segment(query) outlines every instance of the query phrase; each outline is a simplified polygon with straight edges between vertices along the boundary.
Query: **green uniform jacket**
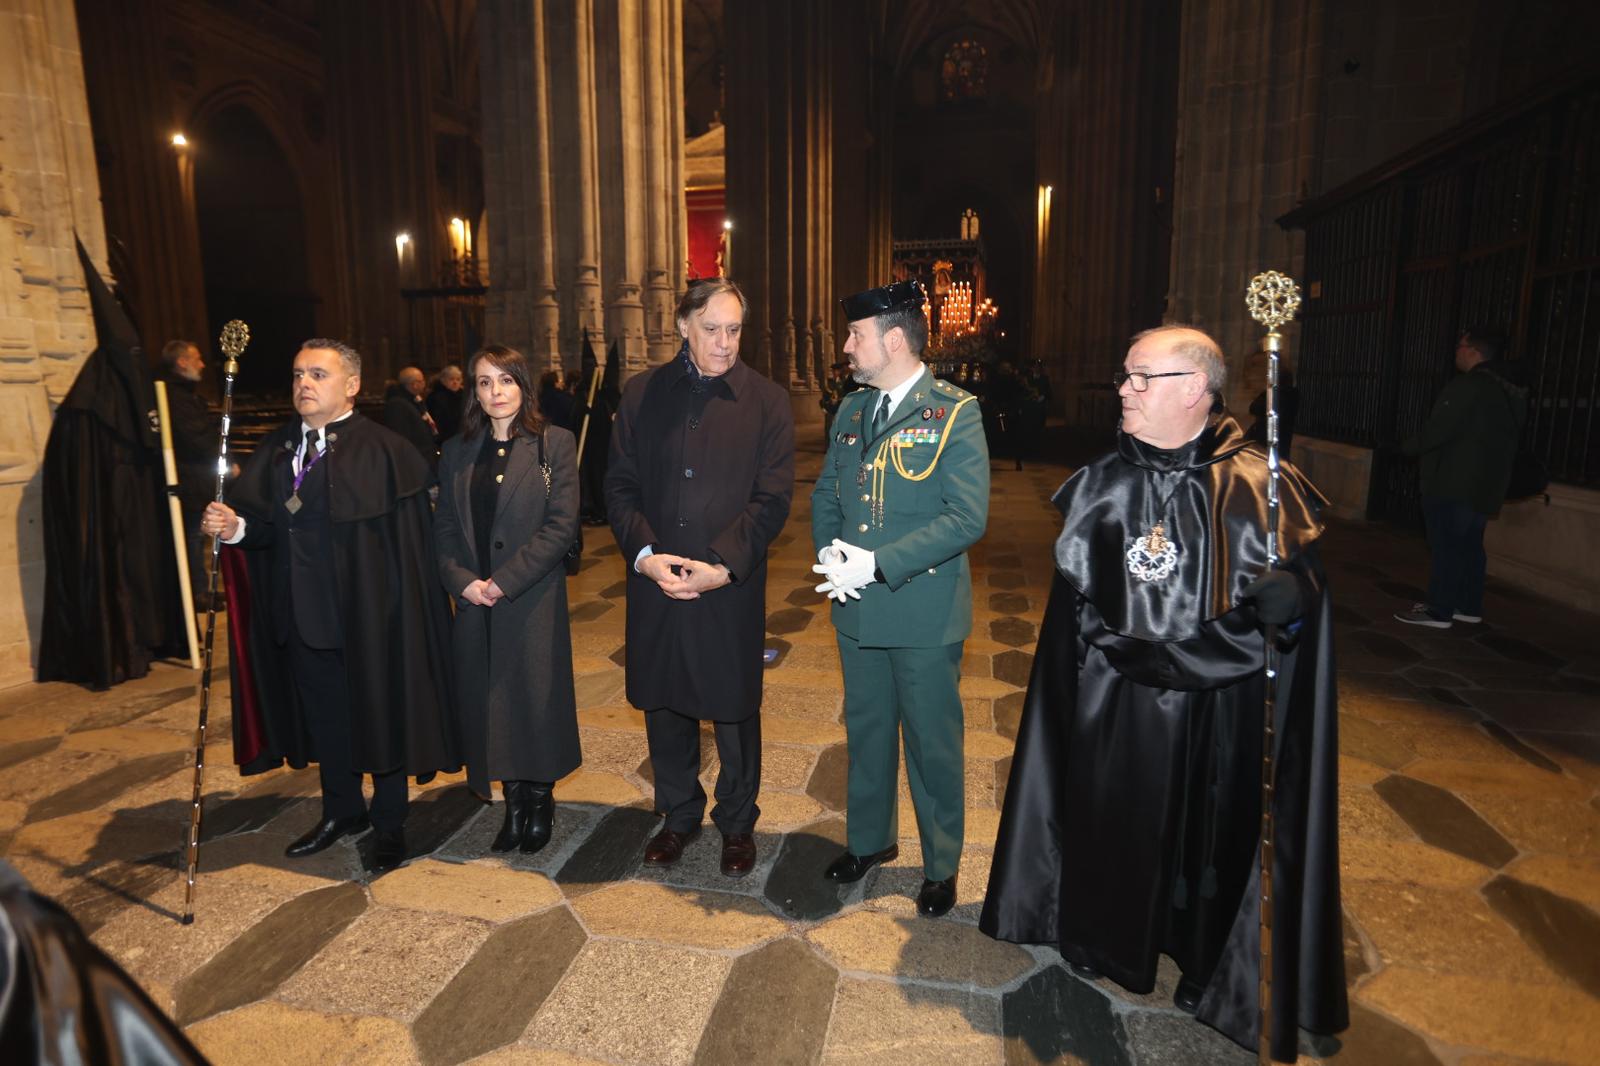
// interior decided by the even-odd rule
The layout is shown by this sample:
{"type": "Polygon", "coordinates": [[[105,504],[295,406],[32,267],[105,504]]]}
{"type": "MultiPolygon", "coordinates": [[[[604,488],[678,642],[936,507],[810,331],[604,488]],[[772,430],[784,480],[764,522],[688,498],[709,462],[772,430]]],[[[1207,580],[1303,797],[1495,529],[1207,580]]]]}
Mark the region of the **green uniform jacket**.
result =
{"type": "Polygon", "coordinates": [[[983,535],[987,523],[990,470],[981,412],[969,393],[924,371],[878,438],[866,435],[871,412],[882,393],[869,387],[849,394],[841,401],[821,473],[812,494],[813,547],[818,550],[836,538],[872,551],[883,580],[861,589],[861,598],[832,606],[832,619],[837,631],[871,648],[937,647],[966,639],[972,623],[971,571],[965,551],[983,535]],[[884,450],[885,439],[902,443],[884,450]],[[882,469],[870,469],[881,454],[882,469]]]}
{"type": "Polygon", "coordinates": [[[1500,511],[1511,475],[1526,410],[1527,391],[1499,372],[1501,365],[1489,361],[1451,379],[1442,390],[1421,430],[1403,443],[1402,451],[1419,459],[1421,493],[1426,498],[1444,499],[1466,504],[1479,513],[1492,516],[1500,511]]]}

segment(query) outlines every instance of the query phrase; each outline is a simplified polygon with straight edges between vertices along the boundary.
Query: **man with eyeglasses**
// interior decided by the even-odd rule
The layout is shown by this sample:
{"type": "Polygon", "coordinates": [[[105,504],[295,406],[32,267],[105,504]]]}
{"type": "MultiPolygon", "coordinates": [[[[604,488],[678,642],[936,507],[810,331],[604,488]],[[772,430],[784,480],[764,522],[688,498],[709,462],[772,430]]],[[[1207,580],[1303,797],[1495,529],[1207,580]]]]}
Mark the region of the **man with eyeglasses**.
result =
{"type": "Polygon", "coordinates": [[[1173,957],[1182,972],[1175,1004],[1249,1048],[1256,1042],[1264,630],[1278,626],[1276,826],[1272,1056],[1293,1062],[1298,1027],[1332,1033],[1348,1025],[1338,881],[1336,699],[1329,604],[1315,545],[1323,530],[1320,493],[1292,466],[1280,467],[1280,568],[1267,572],[1265,528],[1269,479],[1267,455],[1221,407],[1227,368],[1216,341],[1191,327],[1167,326],[1137,334],[1115,381],[1123,413],[1114,451],[1079,470],[1053,498],[1066,518],[1055,552],[1058,571],[1044,617],[1025,703],[980,928],[999,939],[1056,945],[1074,972],[1087,979],[1107,977],[1139,994],[1153,990],[1159,955],[1173,957]]]}

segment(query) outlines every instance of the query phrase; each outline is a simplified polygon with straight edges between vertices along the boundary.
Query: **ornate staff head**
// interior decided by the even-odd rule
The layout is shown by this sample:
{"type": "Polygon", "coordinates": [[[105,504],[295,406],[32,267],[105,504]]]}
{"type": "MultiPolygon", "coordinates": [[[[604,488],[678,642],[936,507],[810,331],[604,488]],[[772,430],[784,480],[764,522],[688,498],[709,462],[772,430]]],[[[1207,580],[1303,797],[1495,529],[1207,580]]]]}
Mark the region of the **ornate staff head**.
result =
{"type": "Polygon", "coordinates": [[[1279,349],[1281,338],[1279,327],[1293,320],[1301,304],[1300,288],[1292,278],[1276,271],[1266,271],[1253,277],[1248,287],[1245,301],[1252,318],[1268,328],[1268,349],[1275,352],[1279,349]]]}
{"type": "Polygon", "coordinates": [[[235,319],[227,322],[222,329],[219,339],[220,346],[227,360],[224,370],[227,375],[233,376],[238,373],[237,360],[249,343],[250,337],[249,328],[245,322],[235,319]]]}

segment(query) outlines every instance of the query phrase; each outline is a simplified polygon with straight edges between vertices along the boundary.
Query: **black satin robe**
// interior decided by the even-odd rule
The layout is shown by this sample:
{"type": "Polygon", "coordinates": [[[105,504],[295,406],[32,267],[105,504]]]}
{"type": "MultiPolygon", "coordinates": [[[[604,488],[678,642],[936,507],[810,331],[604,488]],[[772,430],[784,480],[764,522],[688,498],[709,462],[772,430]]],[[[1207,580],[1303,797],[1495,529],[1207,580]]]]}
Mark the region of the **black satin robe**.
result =
{"type": "MultiPolygon", "coordinates": [[[[1066,522],[1057,546],[1058,568],[1035,655],[980,926],[990,936],[1017,942],[1055,944],[1068,961],[1093,967],[1136,993],[1153,989],[1158,954],[1170,954],[1187,976],[1206,983],[1198,1017],[1248,1048],[1256,1044],[1261,723],[1264,686],[1262,626],[1240,592],[1265,569],[1266,464],[1263,452],[1225,415],[1182,450],[1162,452],[1122,435],[1117,451],[1080,470],[1055,496],[1066,522]],[[1159,515],[1180,552],[1177,568],[1163,583],[1144,583],[1127,573],[1124,552],[1159,515]]],[[[1294,1061],[1298,1025],[1317,1032],[1337,1032],[1348,1025],[1338,880],[1336,696],[1330,606],[1316,554],[1321,496],[1298,472],[1285,466],[1280,481],[1284,565],[1299,579],[1306,608],[1295,634],[1282,639],[1276,722],[1277,768],[1272,1051],[1280,1061],[1294,1061]]]]}

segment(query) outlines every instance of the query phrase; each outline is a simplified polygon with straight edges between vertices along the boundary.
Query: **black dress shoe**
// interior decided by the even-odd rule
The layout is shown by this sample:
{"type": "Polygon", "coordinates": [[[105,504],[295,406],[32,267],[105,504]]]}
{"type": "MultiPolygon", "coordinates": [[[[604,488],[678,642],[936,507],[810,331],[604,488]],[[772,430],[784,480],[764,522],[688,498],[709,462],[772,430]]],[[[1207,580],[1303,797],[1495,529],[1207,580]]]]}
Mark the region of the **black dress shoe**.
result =
{"type": "Polygon", "coordinates": [[[287,857],[296,858],[308,856],[324,850],[345,836],[366,831],[370,825],[367,814],[363,814],[342,818],[325,818],[305,834],[288,846],[284,852],[287,857]]]}
{"type": "Polygon", "coordinates": [[[679,861],[684,847],[699,835],[701,827],[697,826],[690,831],[680,832],[667,828],[660,830],[648,843],[644,853],[643,861],[645,865],[655,867],[666,867],[674,865],[679,861]]]}
{"type": "Polygon", "coordinates": [[[864,856],[858,856],[847,852],[832,862],[823,873],[826,879],[839,883],[852,883],[860,880],[873,866],[895,860],[898,856],[898,844],[891,844],[887,849],[864,856]]]}
{"type": "Polygon", "coordinates": [[[406,860],[406,846],[403,829],[379,830],[375,835],[370,870],[376,874],[398,868],[406,860]]]}
{"type": "Polygon", "coordinates": [[[531,811],[531,805],[528,790],[529,783],[522,781],[505,781],[503,787],[504,795],[505,817],[503,826],[490,846],[492,852],[506,852],[516,849],[520,844],[527,829],[531,811]]]}
{"type": "Polygon", "coordinates": [[[519,851],[524,854],[535,854],[550,842],[553,831],[553,783],[525,782],[524,786],[528,797],[528,819],[520,839],[519,851]]]}
{"type": "Polygon", "coordinates": [[[752,871],[757,859],[758,850],[752,833],[739,833],[737,834],[724,834],[720,862],[721,873],[725,876],[733,878],[744,877],[752,871]]]}
{"type": "Polygon", "coordinates": [[[939,881],[925,880],[918,895],[917,904],[918,911],[922,916],[934,918],[944,916],[955,904],[957,876],[953,875],[949,878],[939,881]]]}
{"type": "Polygon", "coordinates": [[[1174,994],[1174,1005],[1186,1013],[1192,1015],[1196,1013],[1205,990],[1205,986],[1186,977],[1181,977],[1174,994]]]}

